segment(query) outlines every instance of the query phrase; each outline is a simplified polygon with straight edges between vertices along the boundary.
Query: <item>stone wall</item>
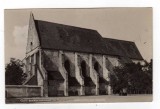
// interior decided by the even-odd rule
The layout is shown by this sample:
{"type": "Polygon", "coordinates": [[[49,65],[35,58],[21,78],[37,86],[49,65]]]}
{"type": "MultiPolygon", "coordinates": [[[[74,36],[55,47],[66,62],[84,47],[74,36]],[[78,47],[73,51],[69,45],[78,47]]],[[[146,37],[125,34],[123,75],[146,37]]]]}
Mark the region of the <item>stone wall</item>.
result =
{"type": "Polygon", "coordinates": [[[64,81],[52,80],[47,81],[49,82],[48,90],[49,92],[48,91],[48,96],[64,96],[64,85],[63,87],[64,81]]]}
{"type": "Polygon", "coordinates": [[[78,93],[78,95],[85,95],[85,93],[89,95],[89,94],[94,95],[98,95],[100,90],[101,91],[106,90],[107,94],[111,94],[111,89],[110,85],[105,82],[103,82],[102,83],[103,79],[109,83],[110,79],[109,78],[109,74],[113,72],[112,71],[113,67],[117,66],[120,64],[117,57],[109,56],[98,54],[81,53],[57,50],[42,50],[34,53],[34,58],[30,61],[34,60],[34,63],[38,65],[36,69],[35,76],[36,77],[31,78],[29,82],[28,83],[33,86],[33,82],[34,82],[34,85],[43,86],[44,88],[44,92],[48,95],[54,96],[58,95],[63,96],[61,95],[68,96],[69,91],[72,92],[78,93]],[[85,62],[87,79],[88,80],[90,85],[86,86],[85,86],[84,82],[84,78],[82,74],[82,65],[81,67],[82,62],[85,62]],[[69,84],[68,76],[72,77],[78,82],[79,86],[75,85],[76,86],[69,86],[68,82],[69,84]],[[54,77],[52,85],[48,85],[49,78],[48,77],[48,73],[50,72],[56,77],[54,77]],[[68,74],[67,70],[64,65],[66,60],[68,60],[70,64],[70,74],[68,74]],[[95,68],[95,67],[97,63],[98,68],[99,69],[95,68]],[[33,79],[37,81],[35,85],[35,81],[32,81],[33,79]],[[46,87],[48,88],[45,92],[46,87]],[[100,84],[99,81],[101,81],[102,82],[100,84]],[[45,69],[45,73],[44,71],[43,69],[45,69]],[[43,76],[46,75],[45,77],[43,76]],[[50,94],[47,93],[49,92],[50,94]]]}
{"type": "Polygon", "coordinates": [[[41,74],[40,76],[40,71],[38,69],[37,72],[37,78],[38,86],[43,86],[43,79],[41,74]]]}
{"type": "MultiPolygon", "coordinates": [[[[44,50],[43,50],[43,57],[42,55],[43,59],[43,65],[47,73],[49,74],[50,73],[52,77],[47,77],[47,81],[49,81],[46,83],[50,83],[48,85],[48,95],[51,96],[67,96],[66,89],[67,89],[66,85],[67,87],[67,79],[66,72],[65,72],[63,67],[62,66],[63,62],[62,64],[62,55],[61,51],[44,50]]],[[[50,75],[46,75],[48,76],[50,75]]]]}
{"type": "MultiPolygon", "coordinates": [[[[102,55],[98,54],[80,53],[65,51],[63,51],[43,50],[43,63],[46,70],[47,71],[58,71],[63,78],[64,78],[64,82],[61,82],[60,88],[64,90],[65,95],[67,96],[69,91],[78,93],[78,95],[85,95],[85,93],[89,95],[89,93],[92,95],[98,95],[99,93],[99,91],[104,91],[99,89],[99,88],[104,88],[105,91],[106,89],[106,93],[111,94],[111,89],[108,83],[99,83],[99,79],[101,76],[101,79],[109,82],[109,73],[111,73],[111,69],[109,69],[107,68],[107,64],[112,64],[108,67],[112,67],[112,68],[119,65],[119,63],[118,58],[115,57],[102,55]],[[75,86],[68,86],[68,72],[67,72],[65,67],[64,66],[66,60],[68,60],[70,64],[70,76],[76,78],[81,87],[75,86]],[[87,74],[90,79],[89,81],[92,82],[93,85],[87,86],[84,85],[84,77],[83,79],[81,64],[84,61],[86,64],[86,76],[87,74]],[[99,64],[98,65],[98,71],[96,71],[95,67],[95,63],[99,64]],[[106,59],[108,59],[109,63],[106,62],[106,59]],[[91,91],[90,89],[91,87],[91,91]]],[[[51,90],[55,90],[52,86],[48,86],[51,90]]],[[[61,90],[57,88],[56,91],[63,91],[61,90]]],[[[56,86],[55,84],[54,88],[56,86]]],[[[57,83],[58,85],[58,80],[57,83]]]]}
{"type": "Polygon", "coordinates": [[[43,50],[43,61],[44,63],[43,64],[46,70],[49,71],[58,71],[59,69],[60,64],[59,59],[59,52],[57,51],[51,52],[53,51],[47,50],[43,50]]]}
{"type": "Polygon", "coordinates": [[[37,31],[36,28],[33,16],[31,15],[30,17],[28,30],[28,34],[27,45],[26,52],[29,53],[30,52],[40,45],[40,44],[37,31]]]}
{"type": "Polygon", "coordinates": [[[6,89],[5,90],[6,94],[6,98],[17,98],[32,97],[41,97],[42,95],[42,87],[38,86],[28,85],[6,85],[6,89]]]}

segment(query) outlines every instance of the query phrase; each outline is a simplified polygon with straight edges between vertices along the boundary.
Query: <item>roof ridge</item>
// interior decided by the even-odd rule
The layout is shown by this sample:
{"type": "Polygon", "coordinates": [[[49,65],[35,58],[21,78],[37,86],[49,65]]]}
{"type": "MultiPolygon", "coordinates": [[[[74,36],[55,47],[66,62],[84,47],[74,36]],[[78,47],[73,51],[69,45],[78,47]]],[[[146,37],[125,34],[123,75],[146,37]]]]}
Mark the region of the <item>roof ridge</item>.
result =
{"type": "Polygon", "coordinates": [[[110,38],[102,37],[103,39],[107,39],[120,41],[127,42],[136,43],[133,41],[126,40],[118,39],[110,38]]]}
{"type": "Polygon", "coordinates": [[[94,29],[90,29],[76,26],[63,24],[59,23],[57,23],[49,21],[42,20],[34,19],[35,21],[39,21],[53,24],[56,24],[60,26],[65,26],[70,27],[76,29],[74,28],[79,29],[86,30],[93,31],[97,32],[98,31],[94,29]]]}

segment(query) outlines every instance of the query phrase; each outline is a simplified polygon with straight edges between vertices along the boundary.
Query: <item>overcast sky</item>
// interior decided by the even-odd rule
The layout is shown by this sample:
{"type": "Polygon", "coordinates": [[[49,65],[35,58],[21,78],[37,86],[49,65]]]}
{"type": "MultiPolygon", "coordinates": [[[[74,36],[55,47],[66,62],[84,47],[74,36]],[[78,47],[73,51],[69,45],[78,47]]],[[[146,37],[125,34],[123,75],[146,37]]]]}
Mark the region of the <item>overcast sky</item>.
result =
{"type": "Polygon", "coordinates": [[[26,45],[28,30],[29,19],[30,13],[31,11],[34,15],[35,20],[36,19],[53,22],[58,23],[75,26],[97,30],[103,37],[110,38],[132,41],[134,41],[135,42],[140,52],[144,59],[148,61],[152,58],[152,8],[101,8],[97,9],[38,9],[16,10],[5,10],[5,63],[8,63],[10,58],[13,57],[18,59],[22,59],[25,57],[26,45]]]}

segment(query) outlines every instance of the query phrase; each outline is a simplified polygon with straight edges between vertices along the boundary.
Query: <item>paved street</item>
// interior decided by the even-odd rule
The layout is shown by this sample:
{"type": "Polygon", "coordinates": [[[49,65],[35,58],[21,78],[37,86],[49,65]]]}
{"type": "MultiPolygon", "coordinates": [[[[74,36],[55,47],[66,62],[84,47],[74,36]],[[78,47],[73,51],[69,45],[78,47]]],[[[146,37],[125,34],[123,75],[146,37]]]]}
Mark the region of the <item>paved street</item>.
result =
{"type": "Polygon", "coordinates": [[[14,99],[16,98],[8,99],[7,98],[6,103],[103,103],[120,102],[151,102],[152,100],[152,95],[130,95],[126,96],[110,95],[102,95],[100,96],[78,96],[62,97],[57,97],[41,98],[22,98],[14,99]]]}

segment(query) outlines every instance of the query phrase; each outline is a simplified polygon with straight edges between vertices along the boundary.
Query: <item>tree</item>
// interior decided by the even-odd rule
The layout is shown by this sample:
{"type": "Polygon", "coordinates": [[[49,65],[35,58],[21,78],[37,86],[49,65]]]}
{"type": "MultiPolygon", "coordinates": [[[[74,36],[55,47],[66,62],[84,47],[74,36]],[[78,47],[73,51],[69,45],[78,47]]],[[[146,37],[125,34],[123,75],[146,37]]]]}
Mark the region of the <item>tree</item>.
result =
{"type": "Polygon", "coordinates": [[[136,63],[130,63],[126,64],[123,66],[116,67],[114,68],[114,72],[115,73],[111,74],[111,87],[113,88],[113,92],[115,93],[119,93],[122,89],[127,88],[129,90],[133,91],[132,94],[134,91],[138,91],[140,93],[144,93],[144,91],[152,90],[152,59],[151,62],[145,62],[145,65],[141,65],[140,63],[134,64],[136,63]]]}
{"type": "Polygon", "coordinates": [[[23,67],[24,65],[21,60],[13,58],[11,58],[10,61],[11,62],[7,64],[5,68],[5,84],[8,85],[21,85],[25,78],[26,76],[24,72],[23,74],[23,67]]]}
{"type": "Polygon", "coordinates": [[[128,87],[128,82],[129,76],[128,78],[129,74],[125,72],[129,72],[126,70],[129,70],[125,67],[127,66],[122,66],[124,67],[120,66],[119,67],[115,67],[114,70],[114,74],[113,72],[110,76],[110,83],[113,90],[113,93],[117,94],[115,93],[120,93],[121,90],[128,87]]]}
{"type": "Polygon", "coordinates": [[[147,61],[145,64],[143,68],[144,73],[145,72],[147,79],[146,83],[148,87],[146,88],[151,91],[152,91],[152,87],[153,83],[152,85],[153,75],[152,68],[153,64],[153,60],[151,59],[149,63],[147,61]]]}

